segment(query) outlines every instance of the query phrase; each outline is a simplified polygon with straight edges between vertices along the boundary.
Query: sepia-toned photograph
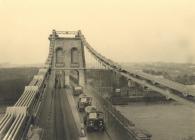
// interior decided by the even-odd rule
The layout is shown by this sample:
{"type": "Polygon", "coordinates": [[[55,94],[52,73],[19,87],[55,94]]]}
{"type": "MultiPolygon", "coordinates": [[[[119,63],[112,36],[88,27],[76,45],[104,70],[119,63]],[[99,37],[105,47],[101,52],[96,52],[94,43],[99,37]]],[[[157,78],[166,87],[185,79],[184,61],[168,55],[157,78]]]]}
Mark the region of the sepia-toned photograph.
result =
{"type": "Polygon", "coordinates": [[[0,140],[195,140],[195,0],[16,0],[0,0],[0,100],[0,140]]]}

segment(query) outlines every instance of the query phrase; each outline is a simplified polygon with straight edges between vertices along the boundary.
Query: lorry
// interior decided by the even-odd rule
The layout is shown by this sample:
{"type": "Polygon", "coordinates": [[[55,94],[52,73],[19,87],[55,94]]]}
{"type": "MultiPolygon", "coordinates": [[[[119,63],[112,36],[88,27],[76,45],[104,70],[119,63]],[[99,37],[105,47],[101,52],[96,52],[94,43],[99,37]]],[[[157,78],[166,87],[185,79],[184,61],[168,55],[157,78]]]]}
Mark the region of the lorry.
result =
{"type": "Polygon", "coordinates": [[[88,132],[95,131],[104,131],[105,129],[104,113],[100,111],[95,110],[90,112],[89,112],[85,115],[83,119],[84,119],[84,125],[85,125],[88,132]]]}
{"type": "Polygon", "coordinates": [[[79,112],[84,112],[86,106],[91,106],[92,102],[92,97],[85,95],[87,94],[84,94],[80,95],[77,103],[77,107],[79,112]]]}

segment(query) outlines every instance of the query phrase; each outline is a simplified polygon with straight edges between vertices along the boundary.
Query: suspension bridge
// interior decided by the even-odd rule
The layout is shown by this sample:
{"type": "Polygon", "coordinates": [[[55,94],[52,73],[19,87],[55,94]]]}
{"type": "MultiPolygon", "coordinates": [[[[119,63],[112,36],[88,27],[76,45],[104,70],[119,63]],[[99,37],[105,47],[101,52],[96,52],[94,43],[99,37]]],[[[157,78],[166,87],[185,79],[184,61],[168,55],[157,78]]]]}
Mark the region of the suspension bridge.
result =
{"type": "Polygon", "coordinates": [[[81,31],[57,31],[53,30],[49,37],[50,44],[49,47],[49,54],[44,65],[33,78],[29,85],[25,86],[24,91],[16,103],[12,106],[7,107],[5,114],[0,121],[0,139],[5,140],[14,140],[27,139],[31,140],[35,139],[58,140],[64,139],[71,140],[83,140],[81,139],[95,140],[99,139],[106,140],[150,140],[152,136],[149,132],[138,127],[124,116],[116,108],[109,99],[112,95],[112,91],[121,88],[121,83],[128,89],[137,87],[153,91],[164,96],[168,99],[172,99],[180,103],[188,105],[190,107],[195,107],[194,102],[187,97],[195,97],[195,91],[184,85],[162,78],[158,78],[140,71],[132,70],[128,70],[97,52],[87,41],[81,31]],[[105,122],[106,128],[105,132],[89,133],[86,130],[82,119],[83,115],[77,111],[77,105],[78,97],[74,97],[72,87],[74,85],[79,85],[83,87],[84,93],[93,97],[93,104],[95,105],[104,112],[105,122]],[[91,61],[93,59],[93,65],[91,65],[91,61]],[[89,59],[85,59],[88,55],[89,59]],[[100,91],[104,89],[104,93],[100,91]],[[109,92],[111,95],[105,94],[109,92]]]}

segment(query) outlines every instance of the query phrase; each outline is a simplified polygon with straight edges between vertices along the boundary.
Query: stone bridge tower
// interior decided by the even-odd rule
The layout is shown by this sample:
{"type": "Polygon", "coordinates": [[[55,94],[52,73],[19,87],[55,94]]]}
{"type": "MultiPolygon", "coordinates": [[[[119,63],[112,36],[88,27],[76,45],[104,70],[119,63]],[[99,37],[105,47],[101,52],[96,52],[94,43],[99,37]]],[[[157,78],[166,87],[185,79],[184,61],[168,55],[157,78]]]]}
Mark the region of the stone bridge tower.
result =
{"type": "Polygon", "coordinates": [[[53,49],[53,57],[52,68],[55,72],[55,80],[58,84],[57,85],[61,87],[68,86],[70,85],[70,79],[76,83],[82,86],[86,85],[85,84],[85,64],[84,47],[77,31],[57,31],[53,30],[51,35],[49,36],[50,44],[50,49],[53,49]]]}

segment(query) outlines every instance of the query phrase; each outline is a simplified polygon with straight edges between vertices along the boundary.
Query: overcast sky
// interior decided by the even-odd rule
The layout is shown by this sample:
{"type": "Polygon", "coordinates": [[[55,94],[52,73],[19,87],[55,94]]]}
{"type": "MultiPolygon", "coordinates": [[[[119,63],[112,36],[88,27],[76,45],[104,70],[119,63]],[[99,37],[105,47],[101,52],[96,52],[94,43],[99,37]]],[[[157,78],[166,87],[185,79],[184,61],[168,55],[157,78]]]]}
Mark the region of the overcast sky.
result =
{"type": "Polygon", "coordinates": [[[61,30],[77,30],[81,29],[90,44],[98,51],[107,57],[119,62],[147,62],[154,61],[177,62],[195,62],[195,0],[0,0],[0,63],[7,62],[24,64],[39,63],[43,63],[47,57],[49,42],[47,38],[52,29],[61,30]]]}

